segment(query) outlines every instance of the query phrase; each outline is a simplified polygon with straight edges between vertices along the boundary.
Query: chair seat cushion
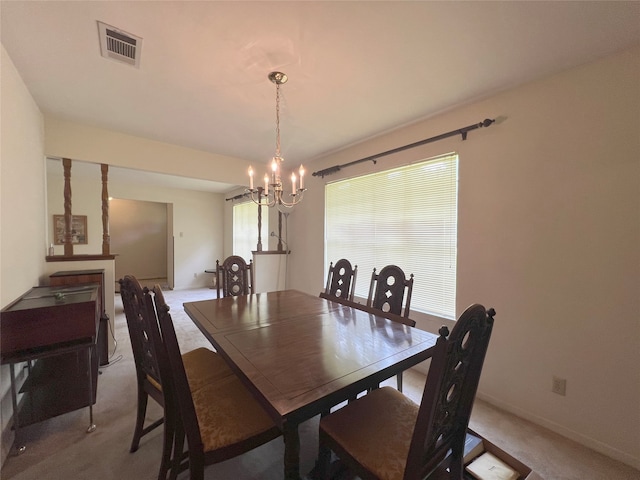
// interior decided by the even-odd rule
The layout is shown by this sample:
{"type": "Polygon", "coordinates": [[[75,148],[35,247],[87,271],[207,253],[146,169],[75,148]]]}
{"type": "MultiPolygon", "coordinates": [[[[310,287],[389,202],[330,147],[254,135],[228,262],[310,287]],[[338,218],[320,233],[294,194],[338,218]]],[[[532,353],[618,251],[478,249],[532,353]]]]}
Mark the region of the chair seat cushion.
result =
{"type": "Polygon", "coordinates": [[[213,383],[230,376],[235,375],[224,359],[217,353],[207,348],[201,347],[182,354],[182,359],[191,391],[197,390],[207,384],[213,383]]]}
{"type": "MultiPolygon", "coordinates": [[[[199,347],[182,355],[182,358],[185,370],[191,390],[197,390],[206,384],[215,382],[226,377],[234,374],[228,365],[220,355],[213,351],[203,347],[199,347]]],[[[162,388],[161,384],[148,374],[147,379],[157,390],[161,392],[162,388]]]]}
{"type": "Polygon", "coordinates": [[[193,403],[195,408],[205,452],[216,450],[248,439],[254,436],[265,432],[274,427],[274,422],[237,377],[233,375],[221,379],[213,383],[207,384],[192,392],[193,403]]]}
{"type": "Polygon", "coordinates": [[[389,386],[375,390],[322,419],[320,423],[320,430],[328,435],[359,463],[379,478],[385,480],[401,480],[403,477],[408,453],[418,413],[419,406],[401,393],[389,386]]]}

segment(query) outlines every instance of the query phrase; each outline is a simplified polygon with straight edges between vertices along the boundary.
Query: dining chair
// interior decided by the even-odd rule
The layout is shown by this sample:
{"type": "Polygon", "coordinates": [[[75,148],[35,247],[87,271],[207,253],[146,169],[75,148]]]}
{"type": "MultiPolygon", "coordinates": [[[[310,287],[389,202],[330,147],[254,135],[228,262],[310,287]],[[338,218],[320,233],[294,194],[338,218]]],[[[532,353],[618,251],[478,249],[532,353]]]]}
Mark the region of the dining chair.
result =
{"type": "Polygon", "coordinates": [[[322,478],[329,478],[332,450],[349,471],[364,480],[418,480],[444,474],[449,468],[449,479],[463,480],[463,450],[467,428],[494,322],[495,311],[476,304],[466,309],[456,323],[450,335],[446,326],[440,329],[420,404],[416,404],[400,392],[390,387],[383,387],[357,399],[320,420],[318,467],[322,478]]]}
{"type": "Polygon", "coordinates": [[[352,266],[348,259],[339,259],[334,266],[333,261],[330,264],[325,290],[320,296],[324,298],[341,298],[353,301],[357,271],[357,266],[352,266]]]}
{"type": "MultiPolygon", "coordinates": [[[[380,270],[377,275],[374,267],[371,279],[369,292],[366,305],[378,310],[407,318],[409,317],[411,300],[413,285],[413,274],[407,279],[403,270],[399,267],[395,265],[387,265],[380,270]],[[405,302],[404,311],[403,310],[403,302],[405,302]],[[405,299],[405,289],[406,291],[406,302],[405,299]]],[[[397,376],[397,389],[402,392],[403,375],[401,371],[397,376]]]]}
{"type": "MultiPolygon", "coordinates": [[[[171,405],[174,411],[170,418],[176,423],[171,463],[171,478],[175,479],[179,472],[189,469],[191,480],[204,480],[204,466],[223,461],[249,451],[281,435],[281,431],[264,409],[247,389],[238,377],[234,375],[198,386],[194,385],[186,373],[169,308],[164,301],[160,288],[157,284],[153,290],[154,294],[153,303],[147,307],[158,315],[154,321],[149,321],[150,338],[159,353],[160,376],[163,380],[165,403],[171,405]]],[[[151,302],[150,296],[146,302],[151,302]]]]}
{"type": "MultiPolygon", "coordinates": [[[[136,371],[137,385],[137,416],[130,452],[138,451],[141,438],[165,423],[163,454],[158,478],[165,479],[169,466],[170,451],[173,440],[172,426],[165,422],[165,402],[156,349],[151,342],[145,319],[150,314],[145,304],[145,296],[149,295],[147,287],[143,288],[135,276],[127,275],[119,280],[121,296],[130,337],[136,371]],[[163,416],[144,427],[149,396],[163,407],[163,416]]],[[[183,360],[187,374],[194,385],[206,384],[225,377],[234,375],[222,357],[211,350],[201,347],[183,354],[183,360]]]]}
{"type": "Polygon", "coordinates": [[[395,265],[386,265],[377,275],[375,267],[373,270],[367,302],[367,305],[377,309],[406,317],[409,317],[411,299],[413,286],[413,274],[407,279],[402,269],[395,265]],[[406,290],[406,300],[405,297],[405,288],[406,290]],[[403,309],[403,301],[404,303],[404,312],[403,309]]]}
{"type": "Polygon", "coordinates": [[[219,260],[216,260],[216,279],[218,298],[231,296],[246,295],[250,294],[254,292],[253,283],[254,285],[252,259],[248,265],[242,257],[235,255],[227,257],[220,265],[219,260]]]}

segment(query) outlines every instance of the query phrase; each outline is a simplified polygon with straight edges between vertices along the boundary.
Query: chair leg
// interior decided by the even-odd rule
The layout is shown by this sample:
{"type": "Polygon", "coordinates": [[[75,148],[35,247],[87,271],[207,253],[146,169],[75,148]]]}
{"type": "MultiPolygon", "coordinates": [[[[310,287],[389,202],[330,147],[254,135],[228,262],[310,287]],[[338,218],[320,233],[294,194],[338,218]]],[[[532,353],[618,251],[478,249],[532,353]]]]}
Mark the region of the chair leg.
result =
{"type": "Polygon", "coordinates": [[[172,448],[174,444],[175,434],[175,421],[169,417],[165,417],[164,422],[163,449],[160,468],[158,478],[158,480],[167,480],[167,476],[169,473],[173,461],[172,452],[172,448]]]}
{"type": "MultiPolygon", "coordinates": [[[[176,480],[178,474],[183,470],[182,465],[185,457],[184,448],[185,432],[180,423],[174,423],[173,428],[173,449],[171,463],[170,480],[176,480]]],[[[191,467],[187,462],[188,468],[191,467]]],[[[189,462],[188,458],[186,461],[189,462]]]]}
{"type": "Polygon", "coordinates": [[[324,445],[320,444],[318,454],[318,458],[316,464],[316,470],[317,474],[316,478],[319,480],[329,480],[330,477],[331,451],[329,448],[324,445]]]}
{"type": "Polygon", "coordinates": [[[135,428],[130,450],[131,453],[136,452],[139,446],[140,440],[143,434],[148,398],[148,395],[139,384],[138,389],[137,416],[135,428]]]}
{"type": "Polygon", "coordinates": [[[188,460],[189,462],[190,476],[190,480],[204,480],[204,459],[201,455],[194,456],[190,451],[188,460]]]}
{"type": "Polygon", "coordinates": [[[397,390],[401,392],[402,392],[403,382],[403,376],[402,372],[401,372],[397,374],[397,390]]]}
{"type": "Polygon", "coordinates": [[[354,480],[359,477],[349,470],[345,464],[334,456],[330,448],[321,443],[318,450],[318,457],[315,465],[312,471],[307,477],[314,480],[354,480]]]}

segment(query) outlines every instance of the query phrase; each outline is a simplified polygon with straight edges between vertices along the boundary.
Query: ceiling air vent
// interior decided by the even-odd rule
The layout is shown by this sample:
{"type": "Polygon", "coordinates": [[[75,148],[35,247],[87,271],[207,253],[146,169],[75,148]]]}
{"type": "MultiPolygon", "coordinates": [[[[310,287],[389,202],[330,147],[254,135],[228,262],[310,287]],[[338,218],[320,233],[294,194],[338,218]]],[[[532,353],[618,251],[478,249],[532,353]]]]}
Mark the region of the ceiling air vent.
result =
{"type": "Polygon", "coordinates": [[[142,38],[136,36],[111,26],[98,21],[101,52],[102,57],[108,58],[137,67],[139,67],[142,42],[142,38]]]}

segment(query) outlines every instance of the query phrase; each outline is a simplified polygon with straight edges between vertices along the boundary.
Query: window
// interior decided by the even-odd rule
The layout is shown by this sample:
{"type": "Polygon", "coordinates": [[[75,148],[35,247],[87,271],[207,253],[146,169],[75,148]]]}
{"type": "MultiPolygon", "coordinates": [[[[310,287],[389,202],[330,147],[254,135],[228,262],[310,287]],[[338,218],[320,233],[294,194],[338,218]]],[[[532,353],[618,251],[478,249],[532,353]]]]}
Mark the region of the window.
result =
{"type": "MultiPolygon", "coordinates": [[[[252,258],[252,251],[256,250],[258,238],[258,206],[252,202],[245,202],[233,206],[233,254],[240,256],[248,263],[252,258]]],[[[268,208],[266,212],[263,209],[262,224],[262,232],[261,234],[263,242],[268,242],[268,208]]]]}
{"type": "Polygon", "coordinates": [[[391,264],[399,265],[407,275],[414,273],[414,285],[411,309],[455,320],[457,237],[457,177],[458,155],[449,154],[415,164],[327,184],[325,192],[325,267],[341,258],[346,258],[359,267],[355,295],[367,298],[372,270],[391,264]]]}

